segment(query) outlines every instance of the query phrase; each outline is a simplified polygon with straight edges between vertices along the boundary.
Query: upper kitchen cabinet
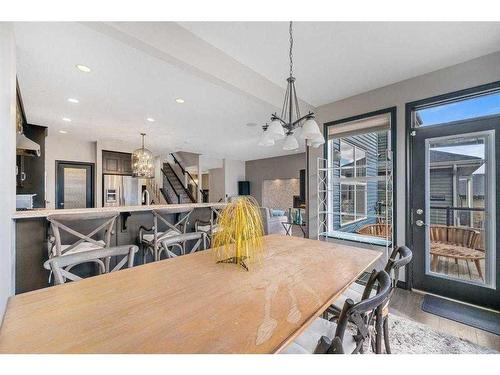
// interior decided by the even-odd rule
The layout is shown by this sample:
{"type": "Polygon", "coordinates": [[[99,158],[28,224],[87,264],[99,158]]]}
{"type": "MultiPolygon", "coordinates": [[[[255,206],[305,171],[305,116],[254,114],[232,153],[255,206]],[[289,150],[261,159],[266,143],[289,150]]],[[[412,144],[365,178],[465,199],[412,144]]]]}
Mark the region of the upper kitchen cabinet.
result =
{"type": "Polygon", "coordinates": [[[103,151],[102,157],[103,173],[106,174],[131,175],[132,173],[131,153],[126,153],[110,151],[103,151]]]}
{"type": "Polygon", "coordinates": [[[45,195],[45,139],[47,135],[47,127],[30,124],[27,121],[19,85],[17,85],[16,128],[16,194],[20,195],[24,194],[29,195],[34,195],[33,202],[33,208],[43,208],[46,206],[45,195]]]}

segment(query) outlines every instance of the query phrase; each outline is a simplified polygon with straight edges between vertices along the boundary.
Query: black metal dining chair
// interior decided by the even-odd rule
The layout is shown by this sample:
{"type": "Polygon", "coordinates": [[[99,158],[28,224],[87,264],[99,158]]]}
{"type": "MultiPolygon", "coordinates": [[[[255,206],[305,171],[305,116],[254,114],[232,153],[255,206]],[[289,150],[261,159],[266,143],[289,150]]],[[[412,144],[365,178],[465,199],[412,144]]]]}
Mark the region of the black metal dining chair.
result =
{"type": "MultiPolygon", "coordinates": [[[[367,285],[370,289],[374,287],[376,291],[374,295],[355,303],[351,299],[347,299],[341,311],[337,323],[323,318],[318,318],[284,350],[283,354],[356,354],[364,352],[364,344],[371,342],[371,328],[374,321],[377,329],[381,329],[382,319],[380,319],[383,307],[391,291],[391,277],[383,270],[378,272],[374,272],[367,285]]],[[[376,353],[381,353],[381,336],[376,336],[376,353]]]]}
{"type": "MultiPolygon", "coordinates": [[[[407,246],[399,246],[393,250],[384,269],[391,277],[391,289],[387,300],[383,307],[381,316],[382,322],[381,329],[375,331],[377,335],[383,336],[386,352],[386,353],[391,354],[389,332],[389,307],[392,296],[399,280],[400,270],[410,263],[412,259],[412,252],[407,246]]],[[[357,302],[367,298],[375,293],[375,289],[367,284],[364,288],[358,284],[354,284],[338,299],[326,310],[325,315],[333,316],[334,319],[339,317],[341,313],[343,305],[348,298],[356,302],[357,302]]],[[[373,278],[373,272],[371,276],[373,278]]]]}

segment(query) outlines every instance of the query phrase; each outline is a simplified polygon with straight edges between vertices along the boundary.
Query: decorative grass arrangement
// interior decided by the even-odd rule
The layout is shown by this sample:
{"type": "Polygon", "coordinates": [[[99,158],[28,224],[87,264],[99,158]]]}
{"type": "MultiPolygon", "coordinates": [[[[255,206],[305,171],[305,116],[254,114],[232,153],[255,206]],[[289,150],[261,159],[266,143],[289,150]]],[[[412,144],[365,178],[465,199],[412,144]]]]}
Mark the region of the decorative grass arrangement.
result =
{"type": "Polygon", "coordinates": [[[217,223],[220,229],[214,236],[213,244],[214,252],[219,263],[233,263],[241,266],[248,271],[248,264],[261,258],[263,249],[263,238],[264,232],[261,214],[258,204],[253,197],[240,197],[228,204],[219,215],[217,223]]]}

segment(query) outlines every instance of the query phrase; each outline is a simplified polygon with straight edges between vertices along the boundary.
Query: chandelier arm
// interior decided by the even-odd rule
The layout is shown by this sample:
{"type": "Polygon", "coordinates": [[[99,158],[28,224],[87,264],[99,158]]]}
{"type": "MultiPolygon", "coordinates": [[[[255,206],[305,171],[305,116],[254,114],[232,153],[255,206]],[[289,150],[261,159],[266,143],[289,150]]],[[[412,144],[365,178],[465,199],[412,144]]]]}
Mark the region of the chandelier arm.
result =
{"type": "MultiPolygon", "coordinates": [[[[298,100],[296,92],[295,83],[293,83],[294,101],[295,102],[296,118],[299,119],[301,117],[300,112],[299,103],[298,105],[298,100]]],[[[290,122],[292,122],[291,119],[290,122]]]]}
{"type": "Polygon", "coordinates": [[[285,94],[283,105],[282,107],[281,118],[286,118],[286,114],[288,109],[288,104],[290,93],[290,84],[287,84],[287,88],[285,94]]]}
{"type": "Polygon", "coordinates": [[[274,114],[271,119],[272,120],[276,119],[280,121],[283,124],[281,125],[286,125],[287,123],[280,117],[279,117],[275,114],[274,114]]]}
{"type": "Polygon", "coordinates": [[[295,127],[298,126],[299,123],[305,119],[309,118],[313,118],[315,116],[310,116],[313,114],[309,113],[308,114],[303,116],[295,121],[292,125],[295,127]]]}

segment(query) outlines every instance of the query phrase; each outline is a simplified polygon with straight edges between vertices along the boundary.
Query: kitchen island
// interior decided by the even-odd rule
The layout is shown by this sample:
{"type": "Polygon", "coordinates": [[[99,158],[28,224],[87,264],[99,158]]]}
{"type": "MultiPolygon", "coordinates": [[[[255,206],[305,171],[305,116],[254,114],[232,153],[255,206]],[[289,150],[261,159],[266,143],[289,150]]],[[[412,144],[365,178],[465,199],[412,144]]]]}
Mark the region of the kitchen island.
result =
{"type": "MultiPolygon", "coordinates": [[[[152,211],[161,209],[176,212],[183,209],[188,210],[194,210],[188,223],[188,231],[193,230],[196,220],[206,220],[210,218],[211,208],[217,209],[225,207],[225,203],[194,203],[188,204],[152,205],[74,209],[54,210],[42,209],[38,210],[18,211],[12,215],[15,225],[16,242],[15,247],[15,290],[16,294],[22,293],[50,286],[48,282],[49,272],[43,268],[43,264],[48,258],[48,245],[47,240],[49,232],[49,224],[46,218],[53,214],[76,214],[81,215],[105,212],[119,212],[120,214],[115,223],[115,229],[111,241],[111,246],[131,244],[136,244],[141,226],[151,228],[153,218],[152,211]]],[[[174,224],[175,213],[167,219],[174,224]]],[[[142,256],[137,256],[136,262],[142,261],[142,256]]]]}

